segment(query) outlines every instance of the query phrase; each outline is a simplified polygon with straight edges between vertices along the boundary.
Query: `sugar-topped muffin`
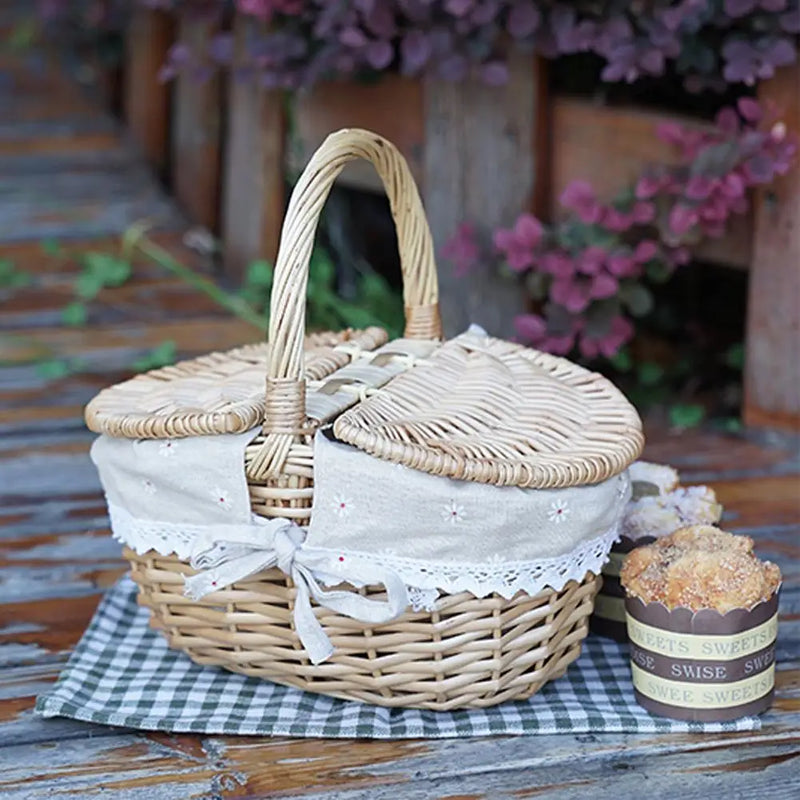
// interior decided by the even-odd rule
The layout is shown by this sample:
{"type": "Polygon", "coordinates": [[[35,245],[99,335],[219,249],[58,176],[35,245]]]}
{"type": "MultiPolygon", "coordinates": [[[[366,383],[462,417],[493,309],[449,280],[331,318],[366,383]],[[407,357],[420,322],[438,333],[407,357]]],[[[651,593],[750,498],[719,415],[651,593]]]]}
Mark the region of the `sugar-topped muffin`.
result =
{"type": "Polygon", "coordinates": [[[627,592],[646,603],[660,602],[669,609],[684,607],[694,610],[711,609],[724,613],[736,608],[749,608],[773,595],[781,580],[779,568],[773,563],[759,560],[753,552],[753,541],[750,537],[734,535],[709,525],[696,525],[680,529],[649,545],[637,548],[628,555],[622,568],[620,578],[627,592]]]}
{"type": "Polygon", "coordinates": [[[647,537],[659,538],[685,526],[702,524],[709,525],[718,523],[722,514],[722,509],[713,490],[706,486],[679,487],[679,475],[671,466],[639,461],[631,465],[629,472],[632,484],[632,498],[627,507],[621,525],[621,534],[634,541],[647,537]]]}

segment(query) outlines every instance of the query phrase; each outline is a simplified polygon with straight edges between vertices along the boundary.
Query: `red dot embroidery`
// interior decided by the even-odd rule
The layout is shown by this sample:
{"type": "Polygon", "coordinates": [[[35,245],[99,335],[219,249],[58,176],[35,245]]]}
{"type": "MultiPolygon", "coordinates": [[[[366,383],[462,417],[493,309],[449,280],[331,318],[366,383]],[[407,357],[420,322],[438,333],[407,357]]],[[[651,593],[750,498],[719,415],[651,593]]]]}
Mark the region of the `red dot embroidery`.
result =
{"type": "Polygon", "coordinates": [[[342,562],[344,561],[344,557],[343,556],[339,556],[339,561],[342,562]]]}

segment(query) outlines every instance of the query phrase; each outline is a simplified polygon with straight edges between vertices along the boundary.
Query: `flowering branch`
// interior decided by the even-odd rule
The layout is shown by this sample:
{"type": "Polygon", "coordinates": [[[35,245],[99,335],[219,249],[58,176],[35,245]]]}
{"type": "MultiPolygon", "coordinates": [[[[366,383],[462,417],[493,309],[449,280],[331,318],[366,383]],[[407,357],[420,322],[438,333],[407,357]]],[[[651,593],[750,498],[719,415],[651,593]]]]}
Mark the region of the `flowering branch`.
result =
{"type": "Polygon", "coordinates": [[[654,305],[650,286],[667,280],[678,266],[689,262],[690,248],[706,238],[723,236],[731,217],[748,211],[748,188],[766,184],[788,171],[797,153],[797,137],[788,134],[773,110],[764,110],[751,98],[741,98],[736,107],[720,111],[714,129],[701,131],[670,123],[658,126],[657,136],[679,149],[680,164],[646,169],[632,189],[607,204],[601,203],[589,182],[574,180],[562,193],[559,204],[569,213],[565,221],[549,227],[531,214],[521,214],[512,227],[493,232],[494,254],[482,254],[474,226],[463,224],[445,247],[443,254],[454,262],[457,274],[464,275],[484,257],[501,258],[512,272],[522,274],[535,311],[516,317],[515,326],[520,339],[548,352],[566,354],[576,349],[584,358],[613,357],[634,335],[633,319],[647,315],[654,305]]]}

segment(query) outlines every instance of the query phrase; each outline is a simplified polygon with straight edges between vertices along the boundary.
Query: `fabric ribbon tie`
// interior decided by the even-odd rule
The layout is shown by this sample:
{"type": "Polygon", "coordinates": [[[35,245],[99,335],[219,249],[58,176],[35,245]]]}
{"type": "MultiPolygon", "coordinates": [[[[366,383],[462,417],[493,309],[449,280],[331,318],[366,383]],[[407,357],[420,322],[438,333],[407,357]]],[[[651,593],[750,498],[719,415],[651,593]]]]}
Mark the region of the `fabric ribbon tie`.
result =
{"type": "Polygon", "coordinates": [[[296,590],[294,613],[295,630],[312,663],[319,664],[333,655],[334,649],[313,611],[310,600],[311,596],[320,605],[365,623],[384,623],[398,617],[408,605],[407,589],[401,578],[393,570],[363,563],[350,557],[331,558],[330,553],[302,547],[306,533],[302,528],[289,520],[279,518],[268,520],[254,515],[250,525],[215,526],[213,530],[197,539],[189,563],[199,573],[185,579],[185,595],[197,600],[274,566],[292,579],[296,590]],[[358,585],[381,584],[386,588],[387,600],[370,599],[352,591],[341,589],[325,590],[319,583],[320,576],[326,582],[348,582],[358,585]]]}

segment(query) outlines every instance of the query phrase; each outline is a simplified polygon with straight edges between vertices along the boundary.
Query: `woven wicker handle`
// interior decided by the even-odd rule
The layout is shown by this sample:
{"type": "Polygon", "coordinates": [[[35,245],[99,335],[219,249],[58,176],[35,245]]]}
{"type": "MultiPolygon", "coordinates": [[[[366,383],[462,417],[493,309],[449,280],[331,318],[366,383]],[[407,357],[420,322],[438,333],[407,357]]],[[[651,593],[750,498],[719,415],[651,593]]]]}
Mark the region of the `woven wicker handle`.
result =
{"type": "Polygon", "coordinates": [[[404,301],[406,317],[405,336],[410,338],[441,339],[437,279],[432,239],[418,191],[405,159],[395,146],[375,133],[358,129],[344,129],[330,135],[314,154],[293,190],[282,230],[271,298],[269,337],[271,348],[267,385],[265,433],[284,433],[301,430],[305,423],[305,394],[303,346],[308,267],[320,213],[334,181],[348,162],[360,158],[370,161],[383,181],[396,227],[404,286],[404,301]]]}

